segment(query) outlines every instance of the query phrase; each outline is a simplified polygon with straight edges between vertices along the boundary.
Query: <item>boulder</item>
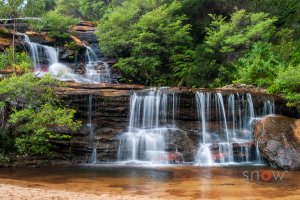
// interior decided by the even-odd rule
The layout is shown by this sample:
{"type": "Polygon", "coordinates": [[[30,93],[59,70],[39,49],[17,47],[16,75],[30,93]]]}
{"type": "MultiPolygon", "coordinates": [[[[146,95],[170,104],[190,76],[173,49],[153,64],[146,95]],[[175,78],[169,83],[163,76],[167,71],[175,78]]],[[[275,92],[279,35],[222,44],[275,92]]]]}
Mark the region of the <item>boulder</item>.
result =
{"type": "Polygon", "coordinates": [[[253,131],[254,138],[258,145],[260,151],[263,157],[269,161],[271,165],[275,165],[281,168],[289,170],[300,170],[300,119],[295,119],[282,116],[267,116],[263,118],[255,121],[253,125],[254,126],[253,131]]]}

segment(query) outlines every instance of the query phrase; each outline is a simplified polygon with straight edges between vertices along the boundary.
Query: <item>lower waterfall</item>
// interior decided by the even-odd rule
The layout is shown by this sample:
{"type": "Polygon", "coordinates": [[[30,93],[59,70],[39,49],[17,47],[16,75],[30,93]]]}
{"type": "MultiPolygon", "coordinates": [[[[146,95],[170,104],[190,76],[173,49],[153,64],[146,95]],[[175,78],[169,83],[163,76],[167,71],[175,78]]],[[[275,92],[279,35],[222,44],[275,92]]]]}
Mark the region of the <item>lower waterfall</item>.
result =
{"type": "Polygon", "coordinates": [[[121,135],[118,153],[118,161],[136,162],[143,161],[148,161],[154,163],[167,163],[171,160],[175,160],[179,153],[174,150],[173,152],[166,152],[165,148],[166,142],[165,137],[172,129],[176,129],[175,119],[178,100],[176,94],[168,92],[163,89],[153,89],[141,94],[139,93],[133,93],[130,100],[130,105],[129,124],[128,131],[121,135]]]}
{"type": "MultiPolygon", "coordinates": [[[[187,149],[191,149],[189,155],[193,154],[194,158],[192,163],[202,166],[209,166],[235,164],[250,165],[263,164],[258,148],[252,136],[252,121],[256,118],[275,113],[275,104],[271,97],[256,98],[253,100],[251,94],[223,94],[219,92],[195,92],[195,107],[191,106],[191,113],[184,113],[187,115],[193,115],[194,111],[198,116],[199,124],[199,129],[195,135],[186,135],[184,130],[181,130],[182,123],[186,123],[184,118],[177,114],[182,112],[183,104],[180,104],[180,92],[172,91],[167,88],[159,88],[140,92],[134,92],[131,96],[130,100],[129,123],[127,130],[119,136],[119,143],[117,160],[120,162],[131,163],[149,163],[154,164],[180,163],[184,162],[187,149]],[[186,146],[196,142],[200,141],[195,147],[191,146],[186,146]],[[177,150],[177,145],[180,145],[180,151],[177,150]]],[[[187,163],[191,160],[189,157],[187,163]]],[[[191,129],[195,129],[194,125],[191,129]]]]}
{"type": "Polygon", "coordinates": [[[253,118],[260,117],[267,115],[274,114],[275,110],[275,105],[272,99],[264,100],[264,105],[262,109],[255,110],[254,107],[251,94],[239,95],[241,94],[231,94],[224,100],[221,93],[197,92],[196,95],[197,110],[200,123],[202,138],[195,159],[197,164],[205,166],[210,166],[220,164],[232,164],[251,163],[262,164],[261,156],[255,143],[252,136],[252,132],[251,128],[253,118]],[[212,119],[212,113],[214,113],[216,119],[212,119]]]}

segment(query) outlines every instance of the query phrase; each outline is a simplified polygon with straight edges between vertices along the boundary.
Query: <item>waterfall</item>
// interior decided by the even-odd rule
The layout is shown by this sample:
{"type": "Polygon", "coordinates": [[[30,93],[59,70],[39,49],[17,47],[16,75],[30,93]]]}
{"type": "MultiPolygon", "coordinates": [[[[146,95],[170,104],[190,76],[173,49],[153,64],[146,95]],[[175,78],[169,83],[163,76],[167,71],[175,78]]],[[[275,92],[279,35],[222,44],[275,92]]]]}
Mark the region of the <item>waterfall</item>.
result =
{"type": "Polygon", "coordinates": [[[94,125],[92,119],[92,115],[94,110],[93,109],[93,96],[91,93],[88,97],[88,101],[87,116],[87,122],[86,126],[88,131],[88,144],[89,148],[93,148],[93,151],[90,159],[90,163],[91,163],[95,164],[96,162],[97,151],[96,150],[94,147],[94,125]]]}
{"type": "Polygon", "coordinates": [[[154,89],[143,93],[133,93],[130,100],[130,105],[129,124],[128,131],[124,133],[120,136],[120,140],[118,154],[118,161],[125,161],[135,162],[140,161],[149,161],[153,163],[168,163],[168,152],[165,151],[166,141],[165,137],[168,132],[176,127],[175,120],[177,105],[177,96],[173,93],[166,92],[162,89],[154,89]]]}
{"type": "Polygon", "coordinates": [[[55,78],[64,81],[73,81],[81,83],[111,83],[111,75],[109,65],[105,62],[99,61],[98,57],[94,51],[90,46],[86,46],[86,51],[85,55],[86,59],[85,72],[86,70],[85,76],[78,74],[73,73],[73,70],[65,65],[59,62],[59,58],[57,50],[54,48],[49,46],[43,45],[33,42],[31,42],[29,36],[23,33],[24,38],[24,42],[29,46],[30,54],[31,59],[34,66],[34,71],[38,73],[39,76],[43,76],[44,72],[48,72],[52,74],[55,78]]]}
{"type": "Polygon", "coordinates": [[[255,110],[251,94],[239,95],[241,94],[231,94],[224,99],[224,96],[220,93],[213,94],[208,92],[197,92],[196,97],[197,109],[199,121],[201,125],[202,140],[199,145],[195,160],[198,164],[208,166],[219,164],[242,163],[261,163],[261,157],[257,147],[255,144],[252,136],[251,123],[254,118],[258,116],[263,116],[267,114],[274,114],[275,110],[275,105],[273,100],[271,99],[264,100],[262,112],[259,109],[255,110]],[[212,121],[216,121],[213,124],[212,121]]]}
{"type": "Polygon", "coordinates": [[[110,74],[111,74],[110,70],[109,65],[105,62],[100,61],[98,57],[92,47],[85,45],[86,49],[85,58],[86,61],[85,68],[86,73],[85,74],[88,79],[94,82],[99,83],[111,83],[111,78],[110,74]]]}
{"type": "Polygon", "coordinates": [[[89,46],[84,46],[86,47],[86,51],[85,55],[86,63],[90,63],[99,61],[97,56],[93,49],[89,46]]]}
{"type": "Polygon", "coordinates": [[[97,162],[97,150],[95,149],[94,148],[91,156],[91,162],[92,164],[96,164],[97,162]]]}
{"type": "Polygon", "coordinates": [[[263,116],[267,115],[271,115],[275,113],[275,104],[273,100],[266,100],[265,102],[264,100],[263,115],[263,116]]]}
{"type": "Polygon", "coordinates": [[[94,128],[92,120],[93,104],[93,96],[91,93],[88,97],[88,109],[87,111],[88,117],[87,121],[88,119],[87,126],[88,130],[89,146],[92,146],[94,135],[94,128]]]}
{"type": "Polygon", "coordinates": [[[29,39],[28,35],[24,34],[24,42],[29,46],[30,52],[30,56],[32,60],[34,67],[34,71],[41,71],[44,66],[46,66],[48,72],[48,67],[51,65],[59,62],[58,55],[58,53],[55,48],[48,46],[35,43],[30,41],[30,37],[29,39]],[[45,58],[43,59],[40,58],[45,58]],[[46,60],[46,64],[45,62],[46,60]]]}

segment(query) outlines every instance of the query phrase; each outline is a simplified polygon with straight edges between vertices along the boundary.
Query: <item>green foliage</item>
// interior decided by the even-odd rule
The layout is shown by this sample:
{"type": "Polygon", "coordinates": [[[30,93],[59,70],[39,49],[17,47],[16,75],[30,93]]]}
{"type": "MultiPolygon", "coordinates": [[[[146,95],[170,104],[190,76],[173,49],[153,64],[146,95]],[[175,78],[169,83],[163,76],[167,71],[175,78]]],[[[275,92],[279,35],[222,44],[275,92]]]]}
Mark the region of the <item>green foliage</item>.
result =
{"type": "Polygon", "coordinates": [[[87,20],[99,20],[103,16],[107,9],[110,2],[110,0],[62,0],[58,0],[56,10],[60,13],[65,14],[69,16],[78,17],[87,20]]]}
{"type": "Polygon", "coordinates": [[[123,73],[126,79],[141,83],[151,84],[158,84],[161,80],[159,76],[169,77],[164,82],[174,85],[182,79],[184,72],[180,71],[187,71],[190,66],[190,63],[182,63],[189,61],[194,54],[190,48],[192,40],[189,33],[191,27],[182,23],[186,20],[185,16],[176,14],[181,8],[181,4],[176,1],[167,4],[162,1],[157,1],[149,0],[145,1],[137,0],[124,1],[120,6],[113,9],[100,22],[98,26],[98,37],[103,51],[106,55],[119,59],[114,66],[120,69],[123,73]],[[172,76],[170,72],[177,73],[172,76]]]}
{"type": "Polygon", "coordinates": [[[278,21],[277,21],[276,25],[281,27],[288,28],[295,30],[295,36],[299,37],[300,33],[300,25],[299,27],[300,19],[300,1],[298,0],[251,0],[251,4],[249,5],[249,9],[256,11],[262,11],[267,12],[274,16],[278,17],[278,21]]]}
{"type": "MultiPolygon", "coordinates": [[[[194,65],[191,69],[187,79],[189,85],[205,87],[218,87],[229,83],[233,80],[236,69],[234,66],[235,61],[241,58],[247,50],[252,48],[252,46],[258,42],[267,42],[271,41],[272,37],[275,33],[275,28],[274,23],[276,22],[276,18],[272,18],[266,13],[251,13],[244,10],[239,10],[230,15],[230,20],[223,16],[213,15],[209,15],[213,18],[210,24],[206,29],[207,34],[202,45],[199,45],[196,50],[197,51],[194,65]]],[[[243,60],[239,60],[245,65],[249,64],[243,60]]]]}
{"type": "Polygon", "coordinates": [[[68,37],[70,35],[69,31],[71,27],[79,23],[80,21],[79,19],[68,16],[66,16],[57,12],[51,11],[42,16],[41,20],[37,22],[35,21],[31,23],[31,28],[36,31],[47,30],[49,31],[49,37],[56,38],[60,38],[64,39],[68,37]]]}
{"type": "Polygon", "coordinates": [[[74,110],[63,107],[51,87],[59,85],[59,83],[47,76],[41,79],[34,78],[32,74],[30,73],[18,77],[14,76],[8,79],[2,80],[0,83],[0,98],[1,102],[5,102],[7,108],[8,106],[12,111],[10,114],[8,122],[14,126],[14,134],[17,135],[16,142],[16,147],[20,153],[47,153],[51,152],[51,140],[63,140],[71,138],[68,134],[62,134],[62,132],[74,131],[80,127],[80,122],[73,121],[75,112],[74,110]]]}
{"type": "Polygon", "coordinates": [[[12,0],[6,1],[2,0],[1,2],[0,0],[0,14],[1,18],[13,18],[20,17],[22,14],[23,10],[23,6],[25,2],[25,0],[12,0]]]}
{"type": "Polygon", "coordinates": [[[66,42],[64,45],[65,48],[76,51],[79,51],[81,47],[76,44],[76,43],[72,41],[70,42],[66,42]]]}
{"type": "Polygon", "coordinates": [[[278,75],[274,81],[269,88],[269,92],[273,93],[282,94],[289,101],[288,104],[290,106],[297,107],[297,108],[300,113],[300,65],[296,65],[298,66],[288,66],[287,68],[279,70],[278,75]]]}
{"type": "Polygon", "coordinates": [[[5,163],[9,162],[9,158],[5,155],[5,153],[0,152],[0,163],[3,162],[1,163],[5,163]]]}
{"type": "Polygon", "coordinates": [[[6,153],[12,150],[13,150],[14,141],[12,137],[9,133],[8,130],[5,129],[5,127],[1,127],[0,136],[0,156],[2,152],[4,154],[6,153]]]}
{"type": "Polygon", "coordinates": [[[30,57],[24,52],[15,52],[15,63],[13,57],[13,52],[12,48],[8,48],[4,50],[4,52],[0,54],[0,69],[12,69],[16,68],[17,71],[26,71],[30,69],[31,65],[30,57]]]}
{"type": "Polygon", "coordinates": [[[30,17],[35,17],[40,16],[46,12],[46,4],[45,0],[27,0],[26,2],[26,6],[24,8],[24,15],[30,17]]]}
{"type": "Polygon", "coordinates": [[[63,140],[72,138],[68,135],[55,132],[55,129],[64,128],[70,129],[74,131],[78,129],[81,123],[77,122],[74,122],[73,119],[75,111],[70,109],[57,107],[47,103],[42,105],[40,109],[30,109],[14,110],[10,117],[9,122],[13,124],[17,125],[16,131],[19,133],[30,133],[30,135],[22,135],[17,138],[16,142],[18,150],[21,153],[31,152],[32,153],[48,153],[51,146],[49,141],[54,139],[57,140],[63,140]]]}
{"type": "Polygon", "coordinates": [[[256,42],[253,46],[248,53],[247,53],[236,62],[237,72],[238,82],[242,83],[251,84],[262,87],[267,87],[271,85],[275,78],[277,74],[277,72],[283,68],[282,64],[280,62],[280,58],[273,53],[272,48],[272,44],[263,42],[256,42]]]}
{"type": "Polygon", "coordinates": [[[53,7],[54,0],[10,0],[6,1],[2,0],[0,2],[0,17],[3,18],[8,18],[29,17],[38,17],[45,13],[48,10],[52,9],[53,7]]]}
{"type": "Polygon", "coordinates": [[[57,81],[47,76],[41,79],[36,79],[32,74],[28,73],[21,76],[13,76],[8,79],[5,79],[0,82],[0,101],[8,103],[10,107],[15,108],[37,108],[44,104],[49,102],[52,104],[60,103],[59,102],[52,90],[49,86],[55,86],[59,84],[57,81]]]}
{"type": "Polygon", "coordinates": [[[274,23],[276,22],[276,18],[272,18],[266,13],[250,13],[243,10],[239,10],[231,15],[230,21],[226,22],[226,18],[221,16],[210,15],[213,19],[210,25],[206,30],[207,31],[207,35],[205,39],[205,43],[207,47],[207,51],[212,53],[216,53],[219,55],[232,53],[233,51],[238,52],[240,49],[243,50],[252,46],[254,42],[261,41],[269,41],[275,32],[275,28],[274,23]]]}

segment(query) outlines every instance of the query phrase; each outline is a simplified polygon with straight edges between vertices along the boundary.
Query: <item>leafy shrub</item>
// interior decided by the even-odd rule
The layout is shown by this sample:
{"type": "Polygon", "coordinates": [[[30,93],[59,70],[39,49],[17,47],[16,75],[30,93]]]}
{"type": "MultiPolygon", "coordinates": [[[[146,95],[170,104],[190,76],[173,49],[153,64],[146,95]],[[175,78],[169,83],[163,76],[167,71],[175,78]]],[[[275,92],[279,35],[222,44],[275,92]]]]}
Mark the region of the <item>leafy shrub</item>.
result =
{"type": "Polygon", "coordinates": [[[42,153],[46,154],[51,152],[51,140],[62,140],[69,139],[71,135],[60,133],[63,132],[75,131],[80,127],[81,123],[77,121],[73,121],[75,110],[70,109],[63,106],[55,94],[52,88],[53,86],[57,86],[60,84],[48,76],[41,79],[34,78],[32,74],[30,73],[18,77],[16,76],[0,81],[0,100],[6,104],[6,107],[10,107],[12,110],[9,117],[9,123],[14,126],[14,135],[16,135],[16,147],[20,153],[42,153]]]}
{"type": "Polygon", "coordinates": [[[12,48],[6,48],[3,53],[0,54],[0,69],[12,69],[16,68],[16,70],[21,72],[25,72],[29,70],[31,66],[31,61],[29,56],[24,52],[15,52],[15,63],[13,57],[13,52],[12,48]]]}
{"type": "Polygon", "coordinates": [[[272,50],[272,45],[268,43],[260,42],[256,42],[253,46],[249,52],[247,53],[236,62],[237,72],[237,78],[238,78],[236,82],[242,83],[251,84],[262,87],[267,87],[271,85],[273,81],[276,77],[278,71],[283,67],[278,56],[276,56],[272,50]]]}
{"type": "Polygon", "coordinates": [[[54,38],[60,38],[64,39],[68,37],[70,35],[69,31],[71,27],[79,23],[80,21],[79,19],[64,15],[54,11],[51,11],[42,16],[41,20],[37,22],[35,21],[30,24],[32,29],[36,31],[46,30],[49,31],[49,37],[54,38]]]}
{"type": "Polygon", "coordinates": [[[269,92],[273,93],[282,94],[289,101],[288,104],[290,106],[297,107],[297,108],[300,113],[300,65],[296,65],[298,66],[290,66],[285,69],[281,69],[278,73],[278,75],[274,81],[274,83],[268,88],[269,92]]]}
{"type": "Polygon", "coordinates": [[[176,1],[169,3],[162,1],[157,2],[150,0],[145,1],[135,0],[125,1],[125,2],[108,12],[98,25],[98,36],[102,50],[108,56],[113,57],[118,59],[117,63],[113,66],[120,69],[123,73],[125,78],[131,81],[152,85],[156,85],[163,82],[167,82],[174,85],[181,81],[181,80],[189,69],[190,65],[190,58],[194,54],[191,49],[191,45],[192,39],[189,33],[191,26],[184,23],[186,16],[177,14],[181,8],[181,4],[176,1]],[[163,77],[167,79],[164,81],[161,78],[163,77]]]}

